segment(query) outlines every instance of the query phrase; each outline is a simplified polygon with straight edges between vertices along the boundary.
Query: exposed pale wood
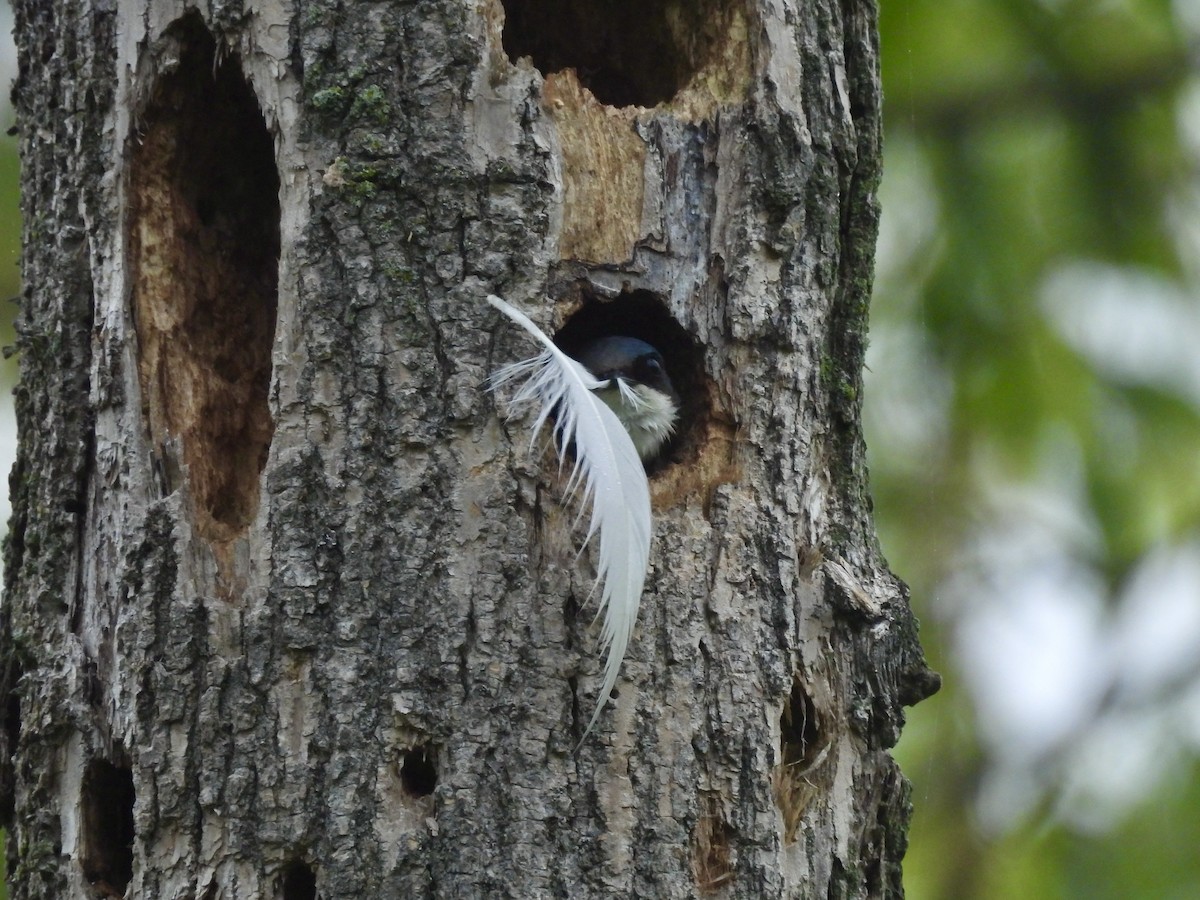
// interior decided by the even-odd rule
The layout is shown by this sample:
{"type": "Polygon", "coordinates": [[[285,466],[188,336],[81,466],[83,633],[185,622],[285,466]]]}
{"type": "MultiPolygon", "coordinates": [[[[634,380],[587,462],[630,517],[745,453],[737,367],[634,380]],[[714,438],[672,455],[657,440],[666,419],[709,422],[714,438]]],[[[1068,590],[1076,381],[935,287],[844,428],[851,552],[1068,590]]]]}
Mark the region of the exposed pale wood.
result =
{"type": "Polygon", "coordinates": [[[626,262],[632,258],[635,243],[641,235],[646,144],[636,132],[637,110],[605,106],[580,84],[572,69],[546,76],[543,97],[555,130],[561,161],[563,219],[558,253],[564,258],[603,263],[626,262]]]}

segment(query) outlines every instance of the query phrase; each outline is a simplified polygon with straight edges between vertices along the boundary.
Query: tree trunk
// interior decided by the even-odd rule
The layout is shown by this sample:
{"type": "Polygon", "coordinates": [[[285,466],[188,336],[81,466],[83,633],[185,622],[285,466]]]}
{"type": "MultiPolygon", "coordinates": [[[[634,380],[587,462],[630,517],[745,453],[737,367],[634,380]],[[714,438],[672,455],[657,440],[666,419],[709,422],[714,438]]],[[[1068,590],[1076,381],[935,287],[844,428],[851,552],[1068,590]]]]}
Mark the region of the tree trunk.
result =
{"type": "Polygon", "coordinates": [[[426,897],[898,897],[909,799],[891,755],[908,705],[937,688],[921,656],[904,590],[880,559],[870,519],[858,409],[879,181],[879,88],[874,3],[845,0],[465,0],[208,3],[203,13],[166,0],[16,0],[25,229],[20,430],[3,620],[3,775],[12,897],[279,898],[426,897]],[[651,566],[634,641],[598,728],[574,750],[595,702],[601,664],[589,595],[595,574],[557,469],[482,384],[490,370],[533,351],[528,339],[483,303],[490,291],[526,308],[566,349],[601,333],[629,333],[658,345],[683,399],[683,426],[651,473],[654,525],[651,566]]]}

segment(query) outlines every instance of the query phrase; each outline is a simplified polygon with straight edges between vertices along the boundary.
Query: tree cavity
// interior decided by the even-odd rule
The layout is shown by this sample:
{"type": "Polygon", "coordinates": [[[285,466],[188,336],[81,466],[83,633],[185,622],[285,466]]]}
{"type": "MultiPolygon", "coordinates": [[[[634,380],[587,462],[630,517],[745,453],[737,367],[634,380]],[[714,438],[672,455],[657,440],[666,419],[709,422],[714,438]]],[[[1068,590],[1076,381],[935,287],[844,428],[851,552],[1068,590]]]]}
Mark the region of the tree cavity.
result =
{"type": "Polygon", "coordinates": [[[734,4],[728,0],[503,0],[505,15],[502,46],[512,61],[527,55],[544,76],[570,68],[601,103],[619,107],[632,106],[652,107],[669,100],[686,87],[698,72],[722,54],[734,4]]]}
{"type": "Polygon", "coordinates": [[[169,29],[168,39],[176,42],[174,66],[159,80],[131,138],[130,216],[129,235],[132,296],[138,341],[138,368],[143,415],[170,490],[177,454],[186,468],[197,530],[210,541],[229,541],[245,531],[258,510],[260,473],[265,465],[274,427],[267,403],[276,316],[280,230],[279,181],[271,136],[236,55],[218,54],[216,43],[197,15],[190,13],[169,29]]]}

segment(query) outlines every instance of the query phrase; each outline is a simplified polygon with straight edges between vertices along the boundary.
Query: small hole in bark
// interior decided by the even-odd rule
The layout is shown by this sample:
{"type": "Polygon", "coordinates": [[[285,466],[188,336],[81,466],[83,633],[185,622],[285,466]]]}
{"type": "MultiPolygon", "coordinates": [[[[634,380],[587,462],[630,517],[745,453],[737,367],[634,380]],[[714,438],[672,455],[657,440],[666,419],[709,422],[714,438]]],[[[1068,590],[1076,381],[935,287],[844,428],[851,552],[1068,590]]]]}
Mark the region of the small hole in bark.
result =
{"type": "Polygon", "coordinates": [[[780,718],[781,741],[780,760],[774,775],[776,801],[782,811],[785,828],[785,840],[790,843],[794,838],[805,808],[818,790],[818,781],[813,774],[827,756],[829,740],[823,720],[802,679],[798,675],[793,682],[793,687],[780,718]]]}
{"type": "Polygon", "coordinates": [[[317,895],[315,870],[303,861],[295,860],[289,864],[284,871],[282,886],[282,900],[316,900],[317,895]]]}
{"type": "Polygon", "coordinates": [[[731,828],[721,815],[719,803],[716,798],[710,797],[704,803],[704,812],[692,832],[692,856],[694,876],[698,889],[704,893],[715,892],[727,886],[733,877],[733,862],[731,846],[731,828]]]}
{"type": "Polygon", "coordinates": [[[646,342],[661,353],[665,370],[679,398],[679,412],[674,433],[652,459],[646,461],[647,472],[653,474],[667,464],[695,455],[696,446],[709,416],[708,393],[705,387],[702,350],[698,344],[669,313],[662,298],[647,290],[626,291],[612,300],[602,300],[581,289],[582,306],[553,337],[555,342],[567,355],[578,356],[592,341],[609,336],[627,336],[646,342]]]}
{"type": "Polygon", "coordinates": [[[578,79],[603,103],[615,106],[652,106],[670,99],[717,53],[729,27],[731,0],[520,0],[503,0],[505,15],[502,45],[512,61],[528,55],[543,75],[574,68],[578,79]]]}
{"type": "Polygon", "coordinates": [[[412,797],[424,797],[433,793],[437,783],[437,774],[433,750],[426,745],[405,751],[400,771],[401,783],[405,791],[412,797]]]}
{"type": "Polygon", "coordinates": [[[114,766],[105,760],[94,760],[88,764],[83,777],[81,802],[82,826],[80,862],[85,878],[102,892],[110,890],[112,896],[122,896],[133,875],[134,814],[135,795],[132,774],[128,768],[114,766]]]}
{"type": "Polygon", "coordinates": [[[178,66],[159,81],[131,142],[130,217],[129,236],[133,302],[139,349],[138,368],[144,414],[156,448],[178,437],[196,508],[198,530],[209,540],[229,540],[248,527],[258,509],[259,475],[266,461],[274,426],[267,406],[276,315],[280,211],[273,141],[236,56],[217,58],[216,43],[197,14],[189,14],[172,26],[167,35],[177,43],[178,66]]]}

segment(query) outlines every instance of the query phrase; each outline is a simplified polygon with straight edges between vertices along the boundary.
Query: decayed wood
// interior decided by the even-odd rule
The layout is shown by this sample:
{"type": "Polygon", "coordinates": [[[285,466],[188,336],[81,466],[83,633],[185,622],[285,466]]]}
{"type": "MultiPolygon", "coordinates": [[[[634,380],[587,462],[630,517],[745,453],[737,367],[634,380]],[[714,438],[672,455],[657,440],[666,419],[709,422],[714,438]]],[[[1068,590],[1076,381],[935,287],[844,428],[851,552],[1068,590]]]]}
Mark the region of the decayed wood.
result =
{"type": "Polygon", "coordinates": [[[551,41],[572,4],[508,1],[511,22],[535,22],[528,58],[509,59],[502,0],[187,7],[179,2],[17,2],[24,219],[21,429],[3,614],[0,786],[10,794],[9,868],[13,898],[120,895],[169,898],[503,896],[898,897],[908,811],[907,786],[888,754],[910,705],[937,687],[922,660],[905,594],[879,556],[869,515],[858,397],[877,216],[879,97],[874,4],[752,0],[602,5],[571,49],[551,41]],[[666,459],[652,470],[655,540],[638,630],[617,691],[594,734],[575,752],[601,671],[589,606],[592,573],[557,475],[481,383],[492,369],[530,350],[482,301],[499,292],[569,339],[620,326],[658,340],[685,395],[685,422],[666,459]],[[238,78],[254,93],[263,121],[212,99],[238,78]],[[273,148],[278,185],[253,166],[259,137],[273,148]],[[620,66],[668,54],[654,81],[620,66]],[[217,162],[205,149],[226,133],[247,138],[217,162]],[[278,278],[263,280],[262,249],[278,239],[278,278]],[[274,292],[274,329],[257,323],[264,289],[274,292]],[[267,422],[252,405],[268,366],[267,422]],[[184,325],[213,308],[218,325],[184,325]],[[581,52],[566,72],[552,54],[581,52]]]}
{"type": "Polygon", "coordinates": [[[631,259],[637,239],[641,238],[646,155],[646,144],[633,129],[638,115],[632,108],[615,109],[599,102],[580,82],[571,69],[547,76],[542,94],[557,137],[563,184],[562,223],[558,250],[563,258],[594,262],[625,262],[631,259]]]}

